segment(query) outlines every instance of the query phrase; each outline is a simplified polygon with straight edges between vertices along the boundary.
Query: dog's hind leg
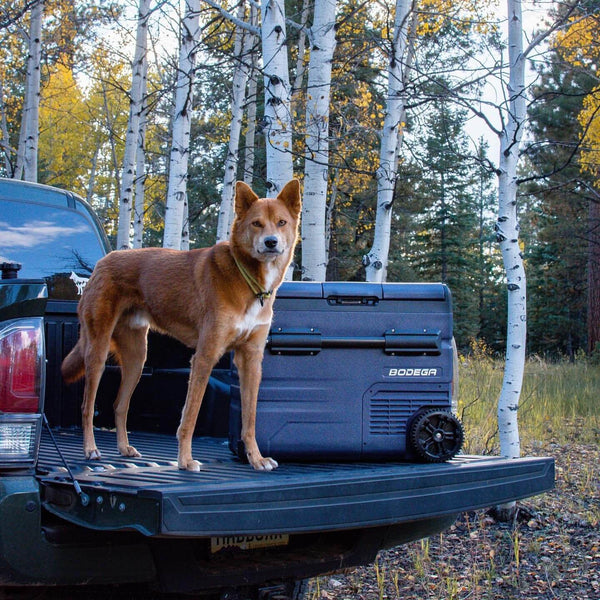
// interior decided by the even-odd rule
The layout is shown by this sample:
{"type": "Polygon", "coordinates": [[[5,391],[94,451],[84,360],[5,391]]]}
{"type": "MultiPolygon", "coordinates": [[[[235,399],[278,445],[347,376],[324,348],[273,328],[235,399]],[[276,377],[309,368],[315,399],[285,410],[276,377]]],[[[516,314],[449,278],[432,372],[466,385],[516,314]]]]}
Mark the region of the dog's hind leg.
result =
{"type": "Polygon", "coordinates": [[[138,457],[142,456],[135,448],[129,444],[127,429],[127,417],[132,394],[141,376],[147,353],[147,339],[148,325],[142,325],[138,327],[132,327],[120,320],[113,333],[113,352],[121,367],[121,380],[119,390],[114,405],[114,411],[118,450],[122,456],[138,457]]]}
{"type": "Polygon", "coordinates": [[[85,382],[82,407],[82,420],[84,455],[88,459],[97,459],[101,458],[101,454],[96,445],[94,435],[93,426],[94,406],[99,383],[103,373],[110,346],[110,332],[104,332],[99,336],[89,340],[85,353],[85,382]]]}

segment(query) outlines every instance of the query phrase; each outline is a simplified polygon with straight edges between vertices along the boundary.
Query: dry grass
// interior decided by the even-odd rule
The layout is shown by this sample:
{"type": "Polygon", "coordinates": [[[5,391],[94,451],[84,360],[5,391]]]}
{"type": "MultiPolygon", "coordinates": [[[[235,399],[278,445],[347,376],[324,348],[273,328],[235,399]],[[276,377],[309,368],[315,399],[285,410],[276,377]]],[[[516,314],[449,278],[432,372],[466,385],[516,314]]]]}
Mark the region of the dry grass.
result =
{"type": "MultiPolygon", "coordinates": [[[[535,447],[544,441],[560,443],[572,441],[574,433],[579,440],[592,443],[598,441],[600,430],[600,415],[597,409],[600,395],[600,368],[585,360],[572,363],[567,362],[549,363],[536,358],[530,358],[526,365],[519,411],[519,427],[523,448],[535,447]],[[582,424],[578,431],[564,425],[577,422],[582,424]]],[[[473,347],[473,354],[467,358],[461,357],[460,362],[459,414],[466,429],[465,452],[473,454],[497,454],[499,447],[497,433],[496,408],[503,377],[503,362],[489,355],[484,347],[478,345],[473,347]]]]}
{"type": "MultiPolygon", "coordinates": [[[[523,454],[552,456],[556,459],[556,488],[550,492],[521,503],[517,519],[511,524],[498,523],[484,510],[462,515],[450,529],[439,535],[380,553],[375,565],[354,570],[347,574],[313,580],[309,595],[310,599],[361,600],[517,600],[525,599],[600,600],[600,432],[597,409],[600,392],[600,368],[587,362],[551,364],[533,358],[528,362],[519,417],[523,454]]],[[[472,356],[461,361],[460,411],[465,425],[467,440],[466,451],[472,453],[496,453],[498,448],[495,407],[502,379],[502,364],[488,355],[481,347],[472,356]]]]}

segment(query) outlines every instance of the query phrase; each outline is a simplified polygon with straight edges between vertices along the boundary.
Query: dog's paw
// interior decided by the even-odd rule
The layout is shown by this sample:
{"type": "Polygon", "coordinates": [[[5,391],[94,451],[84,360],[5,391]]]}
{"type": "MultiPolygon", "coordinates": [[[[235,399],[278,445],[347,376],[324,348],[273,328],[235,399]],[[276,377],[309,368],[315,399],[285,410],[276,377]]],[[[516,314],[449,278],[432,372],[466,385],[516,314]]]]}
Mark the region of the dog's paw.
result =
{"type": "Polygon", "coordinates": [[[120,454],[127,457],[133,457],[138,458],[142,456],[140,452],[134,447],[129,445],[119,449],[120,454]]]}
{"type": "Polygon", "coordinates": [[[279,466],[277,462],[273,458],[267,457],[261,457],[260,459],[255,461],[251,463],[255,470],[264,471],[271,471],[275,469],[279,466]]]}
{"type": "Polygon", "coordinates": [[[89,450],[85,450],[85,458],[88,460],[99,460],[101,457],[101,452],[96,448],[94,448],[89,450]]]}
{"type": "Polygon", "coordinates": [[[178,468],[181,470],[185,470],[193,472],[199,472],[201,469],[202,463],[195,460],[191,459],[186,461],[178,461],[178,468]]]}

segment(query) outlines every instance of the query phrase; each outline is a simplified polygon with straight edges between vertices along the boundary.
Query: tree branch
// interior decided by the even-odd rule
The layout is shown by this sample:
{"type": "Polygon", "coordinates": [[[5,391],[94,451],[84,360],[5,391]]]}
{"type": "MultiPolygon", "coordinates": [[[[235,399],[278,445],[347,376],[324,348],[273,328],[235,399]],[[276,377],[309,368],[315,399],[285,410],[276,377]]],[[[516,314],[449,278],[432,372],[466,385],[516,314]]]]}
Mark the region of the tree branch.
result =
{"type": "Polygon", "coordinates": [[[216,2],[213,0],[202,0],[212,8],[216,10],[226,19],[238,27],[242,28],[254,35],[260,35],[260,29],[236,17],[223,8],[216,2]]]}

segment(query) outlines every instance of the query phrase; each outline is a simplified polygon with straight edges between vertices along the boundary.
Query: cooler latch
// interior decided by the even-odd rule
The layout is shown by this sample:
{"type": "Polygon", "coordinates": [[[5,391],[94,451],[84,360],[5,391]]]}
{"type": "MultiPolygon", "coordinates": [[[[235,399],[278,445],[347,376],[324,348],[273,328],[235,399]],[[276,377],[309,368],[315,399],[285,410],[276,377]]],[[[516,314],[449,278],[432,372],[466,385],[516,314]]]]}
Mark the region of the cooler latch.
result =
{"type": "Polygon", "coordinates": [[[267,340],[267,346],[272,354],[314,355],[320,352],[322,348],[322,337],[320,332],[313,328],[303,329],[285,329],[278,328],[272,330],[267,340]]]}
{"type": "Polygon", "coordinates": [[[387,354],[418,354],[437,355],[441,353],[441,330],[399,331],[392,329],[386,331],[384,334],[385,343],[384,350],[387,354]]]}
{"type": "Polygon", "coordinates": [[[379,302],[379,298],[372,296],[330,296],[326,298],[329,305],[354,306],[376,306],[379,302]]]}

